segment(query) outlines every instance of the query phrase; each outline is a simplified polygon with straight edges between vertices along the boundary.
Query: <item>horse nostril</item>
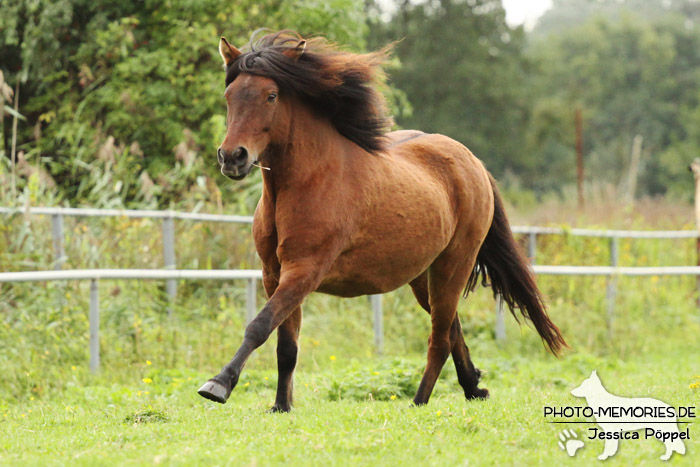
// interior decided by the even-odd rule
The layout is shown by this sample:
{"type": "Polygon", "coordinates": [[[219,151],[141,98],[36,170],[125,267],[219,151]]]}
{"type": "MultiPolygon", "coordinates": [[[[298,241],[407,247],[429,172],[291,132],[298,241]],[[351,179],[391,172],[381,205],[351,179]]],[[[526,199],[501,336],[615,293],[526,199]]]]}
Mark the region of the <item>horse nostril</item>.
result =
{"type": "Polygon", "coordinates": [[[223,164],[225,159],[224,154],[225,156],[225,154],[223,150],[224,149],[218,148],[217,153],[217,159],[219,163],[219,164],[223,164]]]}
{"type": "Polygon", "coordinates": [[[233,154],[233,159],[237,165],[244,165],[248,160],[248,153],[247,149],[241,146],[236,149],[233,154]]]}

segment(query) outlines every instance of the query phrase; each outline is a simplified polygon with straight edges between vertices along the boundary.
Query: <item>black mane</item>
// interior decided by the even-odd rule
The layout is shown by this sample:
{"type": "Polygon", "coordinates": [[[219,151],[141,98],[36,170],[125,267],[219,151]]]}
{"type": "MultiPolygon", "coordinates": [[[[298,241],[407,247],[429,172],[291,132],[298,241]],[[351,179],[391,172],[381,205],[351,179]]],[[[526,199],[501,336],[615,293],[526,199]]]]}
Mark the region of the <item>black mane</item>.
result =
{"type": "Polygon", "coordinates": [[[386,141],[385,134],[392,124],[392,119],[386,115],[385,99],[374,87],[376,82],[383,79],[382,64],[388,53],[388,49],[370,54],[358,54],[342,51],[320,38],[307,39],[303,52],[298,48],[303,40],[297,33],[285,30],[256,39],[256,30],[251,39],[248,52],[243,53],[226,68],[226,87],[241,73],[263,76],[274,80],[282,93],[293,94],[319,114],[329,119],[339,133],[369,152],[376,153],[384,148],[386,141]]]}

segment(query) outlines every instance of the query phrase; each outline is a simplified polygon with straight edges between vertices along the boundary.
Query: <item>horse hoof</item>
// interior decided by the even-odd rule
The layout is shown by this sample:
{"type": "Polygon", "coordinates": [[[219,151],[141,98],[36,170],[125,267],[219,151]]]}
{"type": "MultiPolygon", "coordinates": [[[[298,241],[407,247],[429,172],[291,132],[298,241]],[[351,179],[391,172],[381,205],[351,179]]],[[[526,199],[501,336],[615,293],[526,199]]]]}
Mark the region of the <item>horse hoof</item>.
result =
{"type": "Polygon", "coordinates": [[[203,397],[209,400],[219,403],[224,404],[227,400],[230,394],[231,390],[227,389],[224,385],[214,380],[209,380],[198,390],[198,394],[203,397]]]}
{"type": "Polygon", "coordinates": [[[488,389],[483,388],[476,388],[471,394],[467,394],[466,397],[467,400],[480,399],[484,400],[489,398],[489,393],[488,389]]]}
{"type": "Polygon", "coordinates": [[[274,406],[267,410],[267,413],[289,413],[291,410],[291,406],[282,406],[275,404],[274,406]]]}

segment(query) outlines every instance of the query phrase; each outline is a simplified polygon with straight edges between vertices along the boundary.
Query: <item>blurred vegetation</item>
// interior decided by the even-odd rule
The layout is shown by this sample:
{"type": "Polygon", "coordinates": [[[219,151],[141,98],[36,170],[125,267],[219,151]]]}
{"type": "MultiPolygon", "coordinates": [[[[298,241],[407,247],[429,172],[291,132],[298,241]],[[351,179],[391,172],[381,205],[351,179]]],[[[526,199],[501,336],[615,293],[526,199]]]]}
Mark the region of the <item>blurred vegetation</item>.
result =
{"type": "Polygon", "coordinates": [[[692,196],[692,178],[687,175],[687,164],[700,153],[700,2],[693,0],[557,0],[531,32],[508,26],[500,0],[431,0],[417,2],[395,1],[396,8],[383,16],[389,21],[374,19],[369,41],[374,47],[388,40],[404,38],[396,50],[403,67],[392,74],[395,85],[405,91],[414,112],[409,116],[398,116],[399,125],[448,134],[470,147],[503,182],[521,192],[532,191],[538,198],[548,193],[561,193],[576,180],[574,114],[580,108],[584,122],[584,156],[588,182],[607,183],[615,189],[612,196],[624,196],[631,189],[629,185],[633,140],[638,134],[643,138],[641,158],[635,172],[639,180],[632,196],[667,194],[686,200],[692,196]]]}
{"type": "MultiPolygon", "coordinates": [[[[583,111],[587,181],[610,184],[618,196],[629,192],[632,142],[637,135],[643,138],[635,195],[639,196],[665,194],[688,200],[693,183],[684,168],[700,151],[700,8],[699,0],[557,0],[532,31],[507,25],[501,0],[352,0],[236,1],[148,0],[137,2],[66,0],[5,0],[0,7],[0,185],[9,187],[15,103],[23,119],[18,122],[16,153],[19,193],[32,184],[51,193],[48,203],[97,206],[166,207],[174,203],[187,210],[205,202],[237,212],[252,211],[260,181],[254,177],[235,186],[235,194],[223,189],[213,154],[224,133],[225,105],[221,96],[223,81],[216,43],[222,34],[241,47],[258,27],[295,29],[306,35],[322,35],[360,52],[397,41],[395,60],[390,63],[391,86],[385,90],[399,126],[444,133],[466,143],[517,197],[540,199],[550,193],[564,193],[575,179],[574,111],[583,111]]],[[[2,204],[33,202],[26,197],[10,199],[7,189],[1,192],[2,204]]]]}
{"type": "MultiPolygon", "coordinates": [[[[225,103],[222,97],[224,78],[218,53],[218,38],[224,35],[234,43],[245,45],[252,31],[263,26],[271,29],[292,28],[303,34],[320,34],[356,49],[363,49],[366,27],[361,3],[356,0],[315,1],[249,0],[236,1],[148,0],[141,2],[124,2],[69,0],[7,0],[0,5],[0,65],[9,84],[20,82],[19,107],[29,120],[21,128],[18,147],[18,170],[26,181],[35,173],[43,184],[56,184],[58,201],[96,205],[164,205],[187,197],[190,188],[209,198],[221,195],[212,178],[217,172],[215,152],[225,129],[225,103]]],[[[4,120],[3,153],[10,154],[10,118],[4,120]]],[[[2,156],[0,183],[8,187],[8,159],[2,156]]]]}
{"type": "MultiPolygon", "coordinates": [[[[165,1],[119,2],[71,0],[6,0],[0,3],[0,60],[3,119],[0,128],[0,205],[90,205],[100,207],[174,207],[184,210],[252,213],[261,187],[258,173],[237,184],[224,182],[217,172],[214,153],[224,131],[223,75],[216,45],[221,34],[241,46],[257,27],[294,28],[303,34],[320,34],[360,52],[401,38],[392,67],[393,87],[388,91],[399,125],[446,133],[469,145],[503,181],[507,197],[530,207],[538,201],[552,214],[552,199],[563,200],[556,209],[580,215],[569,203],[574,172],[573,117],[576,106],[584,113],[589,194],[602,199],[580,223],[626,228],[686,228],[680,216],[668,219],[669,203],[639,208],[660,214],[656,220],[610,203],[624,188],[632,138],[640,134],[644,139],[637,195],[692,192],[686,160],[700,152],[700,29],[689,7],[698,2],[660,1],[654,15],[632,7],[638,3],[609,0],[595,2],[617,14],[575,16],[567,27],[527,31],[507,25],[500,0],[431,0],[418,4],[401,1],[385,12],[375,3],[357,0],[165,1]],[[23,116],[17,136],[18,194],[9,191],[13,104],[23,116]]],[[[113,379],[154,378],[145,361],[164,367],[215,370],[234,353],[244,331],[244,283],[181,282],[172,318],[165,311],[168,305],[161,282],[104,281],[100,284],[103,364],[113,379]]],[[[575,349],[595,355],[625,356],[655,352],[697,340],[697,282],[691,278],[620,278],[616,320],[608,328],[604,278],[543,277],[540,281],[553,317],[575,349]]],[[[5,370],[0,385],[0,401],[43,396],[89,379],[84,369],[88,360],[87,283],[4,284],[0,288],[0,343],[0,366],[5,370]]],[[[159,223],[153,220],[107,219],[66,219],[67,268],[156,268],[162,265],[159,223]]],[[[345,300],[313,294],[305,303],[301,368],[323,367],[336,359],[367,359],[374,354],[371,315],[365,298],[345,300]]],[[[248,226],[182,223],[177,223],[177,255],[180,268],[258,268],[248,226]]],[[[0,271],[51,269],[53,265],[49,218],[13,216],[0,221],[0,271]]],[[[430,322],[405,288],[384,297],[387,355],[424,355],[430,322]]],[[[608,264],[610,252],[605,241],[566,236],[540,238],[537,261],[543,264],[608,264]]],[[[629,266],[693,264],[696,249],[692,241],[637,240],[620,244],[620,264],[629,266]]],[[[367,378],[360,366],[344,382],[324,388],[330,397],[357,397],[370,391],[382,398],[407,394],[415,382],[401,362],[393,364],[390,378],[367,378]]],[[[480,289],[459,305],[466,336],[476,355],[494,349],[494,303],[489,290],[480,289]]],[[[503,346],[508,355],[544,353],[536,333],[508,320],[508,342],[503,346]]],[[[274,368],[275,352],[272,343],[262,347],[252,360],[274,368]]],[[[545,19],[571,6],[559,0],[545,19]]],[[[183,375],[157,375],[181,380],[183,375]]]]}

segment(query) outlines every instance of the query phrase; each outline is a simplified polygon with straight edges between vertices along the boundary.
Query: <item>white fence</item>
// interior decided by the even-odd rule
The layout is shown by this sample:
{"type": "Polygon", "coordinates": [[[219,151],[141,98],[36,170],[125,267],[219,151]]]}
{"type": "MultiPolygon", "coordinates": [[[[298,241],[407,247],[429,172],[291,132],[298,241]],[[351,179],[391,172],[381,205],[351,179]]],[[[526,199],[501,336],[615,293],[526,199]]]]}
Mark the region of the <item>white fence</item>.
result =
{"type": "MultiPolygon", "coordinates": [[[[247,280],[246,303],[246,316],[248,323],[256,314],[257,281],[263,277],[260,270],[176,270],[174,220],[252,224],[252,216],[221,215],[167,211],[55,208],[38,207],[25,209],[0,207],[0,214],[11,215],[47,215],[52,217],[52,234],[55,258],[53,271],[11,272],[0,273],[0,282],[75,280],[91,280],[91,286],[89,318],[90,322],[90,367],[93,372],[99,370],[99,298],[97,285],[99,280],[121,280],[146,279],[166,281],[166,290],[171,300],[176,300],[177,280],[247,280]],[[162,226],[164,269],[114,269],[62,270],[65,260],[63,219],[67,216],[80,217],[108,217],[159,218],[163,220],[162,226]]],[[[617,276],[637,276],[692,275],[700,277],[700,266],[654,267],[618,267],[619,240],[625,238],[647,238],[670,239],[699,238],[698,232],[693,230],[673,231],[637,231],[572,229],[514,226],[513,233],[528,235],[528,255],[533,263],[533,269],[536,274],[554,275],[606,276],[608,280],[607,288],[608,322],[609,327],[613,320],[617,276]],[[537,236],[552,234],[608,238],[610,243],[610,266],[547,266],[535,264],[536,256],[537,236]]],[[[383,319],[381,295],[372,295],[370,301],[373,312],[375,345],[380,354],[383,349],[383,319]]],[[[505,340],[505,326],[502,302],[498,300],[495,335],[498,340],[505,340]]]]}

